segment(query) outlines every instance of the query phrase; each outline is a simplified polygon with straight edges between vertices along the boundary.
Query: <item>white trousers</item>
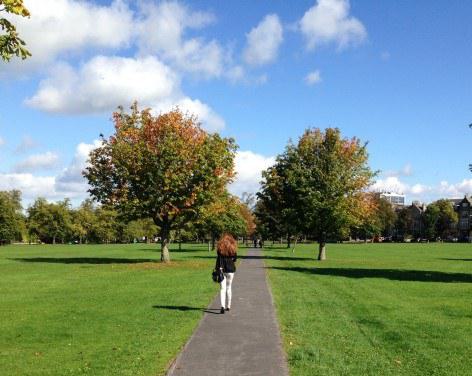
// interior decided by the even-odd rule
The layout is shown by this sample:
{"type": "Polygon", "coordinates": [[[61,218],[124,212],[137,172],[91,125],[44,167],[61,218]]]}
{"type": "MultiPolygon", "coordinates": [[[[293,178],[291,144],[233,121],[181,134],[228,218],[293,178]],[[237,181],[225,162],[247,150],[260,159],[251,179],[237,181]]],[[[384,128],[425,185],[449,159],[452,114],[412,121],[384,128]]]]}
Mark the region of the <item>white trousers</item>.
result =
{"type": "Polygon", "coordinates": [[[220,293],[221,307],[231,308],[232,290],[231,288],[234,275],[234,273],[224,273],[225,278],[220,283],[220,293]],[[225,306],[225,302],[226,300],[226,304],[225,306]]]}

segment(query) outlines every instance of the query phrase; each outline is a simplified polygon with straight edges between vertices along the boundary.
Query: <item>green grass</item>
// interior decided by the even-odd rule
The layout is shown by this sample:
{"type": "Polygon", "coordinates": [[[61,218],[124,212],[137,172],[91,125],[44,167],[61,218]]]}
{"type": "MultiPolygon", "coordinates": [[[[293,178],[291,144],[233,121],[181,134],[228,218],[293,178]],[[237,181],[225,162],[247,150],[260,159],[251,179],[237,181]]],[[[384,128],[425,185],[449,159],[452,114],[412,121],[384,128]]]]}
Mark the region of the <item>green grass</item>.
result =
{"type": "Polygon", "coordinates": [[[0,248],[0,375],[107,375],[163,375],[169,364],[188,339],[203,315],[203,311],[219,288],[211,280],[211,270],[214,263],[214,254],[209,254],[205,245],[184,246],[184,251],[171,250],[173,261],[170,265],[157,264],[160,254],[156,245],[137,244],[133,245],[6,246],[0,248]]]}
{"type": "Polygon", "coordinates": [[[328,261],[322,262],[315,261],[317,245],[304,245],[297,247],[294,254],[282,248],[266,249],[264,253],[290,368],[292,375],[470,375],[472,371],[472,244],[329,244],[327,248],[328,261]]]}

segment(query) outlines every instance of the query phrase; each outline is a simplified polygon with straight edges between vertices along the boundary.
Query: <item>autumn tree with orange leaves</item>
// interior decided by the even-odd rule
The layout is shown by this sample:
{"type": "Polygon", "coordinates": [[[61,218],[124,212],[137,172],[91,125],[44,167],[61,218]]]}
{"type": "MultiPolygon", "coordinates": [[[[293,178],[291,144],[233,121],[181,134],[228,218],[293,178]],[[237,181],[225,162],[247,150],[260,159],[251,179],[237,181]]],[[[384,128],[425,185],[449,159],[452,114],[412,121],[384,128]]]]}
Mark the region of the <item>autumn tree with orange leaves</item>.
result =
{"type": "Polygon", "coordinates": [[[369,167],[366,145],[356,138],[343,138],[338,128],[328,128],[324,132],[318,129],[307,129],[296,145],[289,143],[284,154],[278,157],[276,164],[264,173],[263,189],[260,198],[266,194],[269,205],[275,199],[279,201],[274,204],[278,212],[287,212],[285,222],[290,222],[300,232],[317,239],[319,243],[318,260],[326,260],[326,241],[338,239],[346,235],[350,227],[362,224],[375,208],[368,196],[363,193],[370,184],[375,174],[369,167]],[[281,194],[270,194],[274,191],[281,194]]]}
{"type": "Polygon", "coordinates": [[[83,172],[91,187],[89,191],[94,198],[103,204],[114,207],[129,218],[151,218],[160,229],[161,247],[161,261],[166,262],[170,261],[168,246],[171,231],[183,217],[190,218],[198,212],[199,208],[212,202],[213,198],[221,193],[234,176],[234,158],[236,147],[233,139],[220,137],[217,133],[209,134],[202,129],[196,117],[177,109],[155,116],[147,109],[139,111],[136,102],[131,108],[131,112],[127,113],[121,108],[113,114],[115,133],[107,139],[102,138],[102,145],[90,153],[89,167],[83,172]]]}

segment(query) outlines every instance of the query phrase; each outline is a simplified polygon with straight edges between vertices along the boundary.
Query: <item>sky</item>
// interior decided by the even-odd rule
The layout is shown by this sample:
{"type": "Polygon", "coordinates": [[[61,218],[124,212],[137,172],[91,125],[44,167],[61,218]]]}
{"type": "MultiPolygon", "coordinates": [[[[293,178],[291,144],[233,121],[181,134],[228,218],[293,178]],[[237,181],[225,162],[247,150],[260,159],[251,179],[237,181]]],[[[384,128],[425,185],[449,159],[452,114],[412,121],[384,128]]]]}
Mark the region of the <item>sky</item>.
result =
{"type": "Polygon", "coordinates": [[[371,188],[377,191],[393,191],[405,194],[407,203],[414,200],[428,203],[439,198],[458,198],[472,193],[472,173],[467,169],[472,160],[472,78],[472,2],[457,0],[448,1],[300,0],[218,1],[24,0],[32,18],[10,17],[33,55],[25,61],[13,58],[9,63],[0,62],[0,190],[21,189],[26,206],[39,195],[53,201],[70,197],[75,205],[87,197],[87,185],[81,174],[90,151],[99,145],[99,134],[110,136],[114,130],[110,117],[119,104],[128,109],[133,101],[158,113],[178,106],[197,115],[206,130],[235,138],[239,148],[236,157],[237,180],[229,187],[235,195],[258,190],[261,171],[272,165],[289,140],[297,141],[306,128],[338,127],[344,137],[357,137],[368,145],[370,167],[379,172],[371,188]]]}

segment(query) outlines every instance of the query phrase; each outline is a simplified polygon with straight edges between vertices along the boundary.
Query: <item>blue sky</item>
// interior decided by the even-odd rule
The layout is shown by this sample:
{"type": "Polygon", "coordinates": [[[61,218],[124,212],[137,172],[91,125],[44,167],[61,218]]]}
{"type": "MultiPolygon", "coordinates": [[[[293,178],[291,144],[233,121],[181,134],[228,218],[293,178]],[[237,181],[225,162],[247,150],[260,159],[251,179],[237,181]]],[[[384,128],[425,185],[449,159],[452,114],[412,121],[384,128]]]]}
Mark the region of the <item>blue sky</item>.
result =
{"type": "Polygon", "coordinates": [[[26,204],[39,195],[55,200],[71,196],[77,203],[86,196],[86,186],[80,175],[88,152],[93,148],[100,133],[112,133],[111,113],[119,104],[127,106],[134,100],[163,112],[176,104],[198,114],[206,129],[235,137],[240,148],[237,160],[238,180],[231,188],[235,194],[257,190],[261,170],[272,163],[275,155],[282,152],[289,138],[296,140],[307,127],[339,127],[346,137],[356,136],[368,143],[371,168],[381,171],[372,189],[401,191],[407,195],[407,200],[431,201],[440,197],[458,197],[472,193],[472,175],[467,168],[472,159],[471,145],[472,131],[466,126],[472,122],[472,3],[461,1],[399,1],[391,2],[343,0],[299,1],[198,1],[190,2],[45,0],[41,2],[25,1],[32,14],[31,19],[12,18],[34,55],[27,61],[12,60],[9,64],[0,63],[0,189],[22,189],[26,204]]]}

